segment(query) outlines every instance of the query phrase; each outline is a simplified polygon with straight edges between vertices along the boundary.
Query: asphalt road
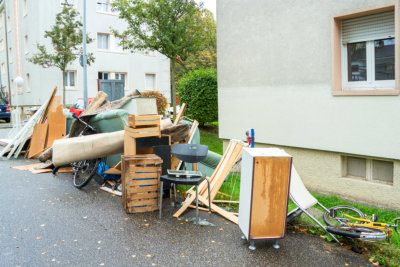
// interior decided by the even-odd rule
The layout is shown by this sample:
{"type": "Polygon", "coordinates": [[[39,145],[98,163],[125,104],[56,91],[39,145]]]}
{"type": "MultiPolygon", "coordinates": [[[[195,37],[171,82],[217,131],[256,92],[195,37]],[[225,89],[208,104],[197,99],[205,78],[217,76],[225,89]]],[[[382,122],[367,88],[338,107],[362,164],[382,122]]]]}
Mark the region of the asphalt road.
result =
{"type": "Polygon", "coordinates": [[[28,171],[20,171],[10,167],[34,163],[38,161],[20,159],[10,161],[0,160],[0,178],[1,182],[0,205],[0,266],[189,266],[351,266],[368,266],[370,263],[359,255],[336,244],[327,242],[318,236],[308,235],[290,230],[287,237],[281,241],[281,248],[277,250],[272,247],[272,241],[257,242],[255,251],[248,250],[248,243],[242,240],[239,227],[215,214],[200,212],[200,217],[206,219],[215,225],[201,227],[185,220],[194,217],[194,210],[186,212],[180,220],[172,217],[174,209],[169,205],[169,201],[164,201],[163,220],[158,220],[158,213],[126,214],[122,206],[120,197],[111,195],[98,189],[98,185],[92,182],[81,191],[72,186],[71,174],[60,174],[56,178],[49,174],[32,174],[28,171]]]}

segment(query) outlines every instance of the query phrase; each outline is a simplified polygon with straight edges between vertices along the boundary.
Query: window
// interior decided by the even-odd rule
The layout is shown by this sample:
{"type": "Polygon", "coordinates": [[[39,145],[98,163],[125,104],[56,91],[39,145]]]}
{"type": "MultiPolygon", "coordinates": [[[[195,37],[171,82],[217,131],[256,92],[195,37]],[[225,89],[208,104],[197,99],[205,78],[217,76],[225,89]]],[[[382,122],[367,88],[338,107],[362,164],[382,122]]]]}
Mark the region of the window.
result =
{"type": "Polygon", "coordinates": [[[12,49],[10,46],[9,51],[9,63],[12,63],[13,61],[12,49]]]}
{"type": "Polygon", "coordinates": [[[24,38],[24,46],[25,54],[29,53],[29,46],[28,39],[28,35],[25,35],[24,38]]]}
{"type": "Polygon", "coordinates": [[[124,90],[127,90],[127,78],[126,80],[127,74],[125,73],[115,73],[115,79],[118,80],[122,80],[124,83],[124,90]]]}
{"type": "Polygon", "coordinates": [[[395,58],[396,52],[396,40],[395,36],[398,31],[395,21],[395,6],[391,3],[378,8],[362,10],[362,11],[343,14],[333,17],[332,38],[333,43],[332,50],[332,81],[333,95],[396,95],[399,93],[398,88],[398,79],[395,72],[398,62],[395,58]]]}
{"type": "Polygon", "coordinates": [[[110,12],[110,1],[108,0],[97,0],[97,11],[104,12],[110,12]]]}
{"type": "Polygon", "coordinates": [[[2,38],[0,41],[0,51],[3,51],[4,49],[4,41],[2,38]]]}
{"type": "Polygon", "coordinates": [[[31,92],[31,86],[30,82],[31,84],[30,78],[30,74],[28,73],[26,73],[26,78],[25,82],[26,86],[26,92],[31,92]]]}
{"type": "Polygon", "coordinates": [[[5,74],[6,70],[6,68],[5,63],[2,63],[1,66],[1,74],[5,74]]]}
{"type": "Polygon", "coordinates": [[[101,80],[108,80],[109,78],[109,73],[105,72],[98,72],[98,79],[101,80]]]}
{"type": "Polygon", "coordinates": [[[154,74],[146,74],[145,77],[145,86],[146,90],[155,90],[156,88],[156,75],[154,74]]]}
{"type": "Polygon", "coordinates": [[[345,177],[363,179],[363,180],[372,181],[390,184],[393,184],[393,162],[373,159],[357,157],[347,156],[343,156],[342,159],[344,169],[343,176],[345,177]]]}
{"type": "Polygon", "coordinates": [[[114,50],[117,51],[123,51],[123,49],[120,43],[121,41],[120,39],[114,36],[113,35],[114,43],[114,50]]]}
{"type": "Polygon", "coordinates": [[[27,14],[27,0],[23,0],[23,15],[26,16],[27,14]]]}
{"type": "Polygon", "coordinates": [[[64,74],[64,84],[66,88],[74,88],[76,84],[76,72],[74,71],[65,71],[64,74]]]}
{"type": "Polygon", "coordinates": [[[11,32],[11,21],[10,16],[7,16],[7,31],[10,32],[11,32]]]}
{"type": "Polygon", "coordinates": [[[367,90],[394,89],[395,85],[395,78],[394,67],[395,57],[394,20],[394,12],[390,11],[388,12],[380,13],[342,21],[342,42],[343,90],[363,89],[367,90]]]}
{"type": "Polygon", "coordinates": [[[98,49],[108,50],[109,48],[109,34],[104,34],[98,33],[97,36],[97,43],[98,49]]]}

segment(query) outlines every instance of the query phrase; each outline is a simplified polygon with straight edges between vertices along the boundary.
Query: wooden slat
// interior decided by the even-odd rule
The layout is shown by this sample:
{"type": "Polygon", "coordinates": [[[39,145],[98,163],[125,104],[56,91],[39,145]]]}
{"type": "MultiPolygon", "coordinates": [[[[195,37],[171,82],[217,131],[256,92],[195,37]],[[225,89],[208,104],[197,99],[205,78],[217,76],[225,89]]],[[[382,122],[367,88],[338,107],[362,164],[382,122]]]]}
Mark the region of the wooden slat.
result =
{"type": "Polygon", "coordinates": [[[129,212],[133,213],[146,212],[158,210],[158,206],[149,206],[147,207],[131,208],[130,206],[129,211],[129,212]]]}
{"type": "Polygon", "coordinates": [[[127,173],[131,179],[148,178],[156,178],[158,174],[157,172],[139,173],[133,172],[129,172],[127,173]]]}
{"type": "Polygon", "coordinates": [[[153,192],[159,190],[158,185],[155,185],[151,186],[147,186],[143,187],[137,186],[133,187],[129,187],[129,192],[132,193],[149,192],[153,192]]]}
{"type": "Polygon", "coordinates": [[[173,124],[176,125],[178,125],[183,116],[184,113],[186,109],[186,105],[187,107],[186,103],[183,103],[180,108],[180,109],[179,113],[178,113],[176,118],[173,124]]]}
{"type": "Polygon", "coordinates": [[[30,169],[29,171],[34,174],[37,174],[50,172],[54,169],[47,168],[49,169],[40,169],[38,170],[34,169],[30,169]]]}
{"type": "Polygon", "coordinates": [[[124,154],[127,155],[136,155],[136,142],[135,138],[131,136],[125,131],[124,138],[124,154]]]}
{"type": "Polygon", "coordinates": [[[129,168],[129,171],[130,173],[135,172],[148,172],[155,173],[159,171],[159,167],[141,167],[133,165],[132,164],[129,168]]]}
{"type": "Polygon", "coordinates": [[[36,124],[33,131],[30,148],[29,151],[28,158],[32,158],[40,152],[44,150],[47,134],[48,126],[47,122],[42,124],[36,124]]]}
{"type": "Polygon", "coordinates": [[[49,123],[47,140],[46,144],[46,148],[48,148],[52,146],[54,141],[63,138],[66,134],[66,117],[63,112],[63,105],[59,105],[59,106],[55,108],[55,111],[50,111],[48,117],[48,121],[49,123]]]}
{"type": "Polygon", "coordinates": [[[212,203],[234,203],[238,204],[240,202],[238,201],[223,200],[213,200],[212,203]]]}
{"type": "Polygon", "coordinates": [[[41,115],[40,119],[38,120],[38,124],[41,124],[45,122],[46,120],[49,109],[50,106],[54,99],[54,97],[57,91],[57,85],[53,90],[50,96],[49,100],[46,105],[42,114],[41,115]]]}
{"type": "Polygon", "coordinates": [[[158,120],[161,118],[157,115],[135,115],[135,120],[158,120]]]}
{"type": "Polygon", "coordinates": [[[132,200],[138,199],[142,199],[155,198],[159,196],[159,193],[157,192],[153,192],[147,193],[149,192],[144,192],[142,193],[128,194],[128,198],[132,200]]]}
{"type": "Polygon", "coordinates": [[[143,185],[157,185],[158,183],[158,179],[151,179],[147,180],[130,180],[127,185],[131,187],[143,185]]]}
{"type": "Polygon", "coordinates": [[[135,206],[144,206],[153,205],[157,205],[158,202],[157,199],[148,199],[146,200],[133,200],[128,202],[128,206],[132,207],[135,206]]]}
{"type": "Polygon", "coordinates": [[[60,173],[72,173],[74,172],[73,167],[64,167],[62,168],[61,168],[57,171],[60,173]]]}
{"type": "Polygon", "coordinates": [[[141,134],[149,132],[157,132],[159,131],[159,127],[148,127],[144,128],[137,128],[133,129],[133,132],[137,134],[141,134]]]}
{"type": "Polygon", "coordinates": [[[108,174],[115,175],[121,175],[121,170],[119,170],[115,168],[111,168],[107,170],[102,173],[108,174]]]}
{"type": "Polygon", "coordinates": [[[20,170],[28,170],[28,169],[36,167],[41,165],[44,163],[37,163],[33,164],[19,166],[16,166],[12,167],[12,168],[20,170]]]}
{"type": "Polygon", "coordinates": [[[82,116],[84,116],[90,114],[94,112],[106,102],[107,100],[108,95],[102,91],[99,91],[94,98],[87,107],[81,115],[82,116]]]}
{"type": "MultiPolygon", "coordinates": [[[[238,217],[232,214],[232,213],[225,210],[212,203],[211,202],[211,206],[212,210],[229,220],[235,223],[236,224],[238,224],[238,217]]],[[[208,200],[203,197],[199,195],[198,197],[200,202],[201,202],[205,205],[208,206],[208,200]]]]}

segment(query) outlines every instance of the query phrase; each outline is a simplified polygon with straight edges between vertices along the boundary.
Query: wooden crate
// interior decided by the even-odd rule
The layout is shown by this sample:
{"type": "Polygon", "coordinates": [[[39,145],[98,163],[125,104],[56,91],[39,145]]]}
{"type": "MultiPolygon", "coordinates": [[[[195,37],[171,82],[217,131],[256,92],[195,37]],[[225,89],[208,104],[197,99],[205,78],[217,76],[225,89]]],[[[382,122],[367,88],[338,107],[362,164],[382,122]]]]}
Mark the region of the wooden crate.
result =
{"type": "Polygon", "coordinates": [[[136,128],[151,127],[155,127],[160,125],[160,117],[157,115],[139,115],[129,114],[129,127],[136,128]]]}
{"type": "Polygon", "coordinates": [[[121,178],[122,188],[122,203],[126,213],[137,213],[158,210],[159,206],[159,192],[160,180],[162,159],[154,154],[142,154],[144,155],[126,156],[122,156],[122,174],[121,178]]]}

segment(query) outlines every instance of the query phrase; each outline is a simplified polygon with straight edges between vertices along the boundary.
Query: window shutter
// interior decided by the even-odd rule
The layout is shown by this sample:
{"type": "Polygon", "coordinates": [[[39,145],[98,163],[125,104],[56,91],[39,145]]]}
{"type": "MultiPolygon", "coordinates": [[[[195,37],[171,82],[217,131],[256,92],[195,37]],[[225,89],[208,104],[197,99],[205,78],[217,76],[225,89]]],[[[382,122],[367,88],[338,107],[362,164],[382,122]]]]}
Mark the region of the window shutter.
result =
{"type": "Polygon", "coordinates": [[[358,42],[390,38],[394,37],[395,30],[394,15],[394,11],[390,11],[386,12],[380,13],[344,20],[343,20],[341,24],[342,30],[342,41],[344,44],[358,42]]]}

